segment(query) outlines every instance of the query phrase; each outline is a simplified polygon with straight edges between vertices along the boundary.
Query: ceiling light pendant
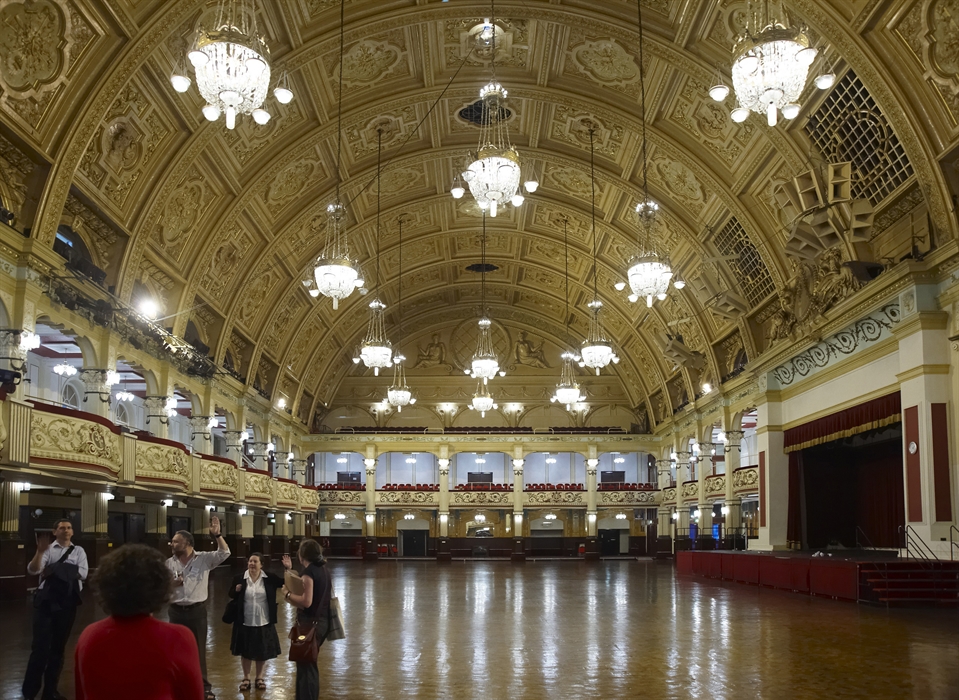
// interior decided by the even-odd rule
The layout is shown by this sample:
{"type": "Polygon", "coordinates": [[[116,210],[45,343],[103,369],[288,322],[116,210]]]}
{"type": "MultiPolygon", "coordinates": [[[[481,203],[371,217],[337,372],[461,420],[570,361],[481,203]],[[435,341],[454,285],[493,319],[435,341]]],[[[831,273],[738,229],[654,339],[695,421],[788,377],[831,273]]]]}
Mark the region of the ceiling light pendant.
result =
{"type": "MultiPolygon", "coordinates": [[[[198,90],[207,103],[202,110],[206,119],[216,122],[223,113],[228,130],[235,128],[237,116],[241,114],[251,115],[257,124],[266,124],[271,116],[262,106],[267,96],[271,76],[269,50],[264,38],[257,31],[255,0],[220,0],[215,11],[215,19],[212,28],[199,27],[187,57],[193,66],[198,90]]],[[[173,89],[182,94],[189,89],[191,82],[182,63],[179,59],[170,78],[173,89]]],[[[274,91],[279,102],[286,103],[293,97],[288,84],[284,83],[274,91]]]]}
{"type": "Polygon", "coordinates": [[[469,408],[479,412],[481,417],[485,417],[486,412],[498,408],[489,392],[488,387],[485,382],[479,382],[475,393],[472,398],[469,408]]]}
{"type": "MultiPolygon", "coordinates": [[[[654,229],[659,206],[648,194],[648,170],[646,121],[644,117],[642,127],[642,154],[643,200],[635,207],[639,223],[639,232],[636,254],[628,261],[627,278],[630,289],[628,300],[635,303],[641,299],[645,300],[648,307],[652,307],[653,299],[665,299],[673,272],[666,257],[659,254],[654,243],[654,229]]],[[[641,6],[639,12],[639,52],[640,56],[641,110],[645,117],[645,72],[643,60],[644,36],[641,6]]],[[[728,90],[721,80],[710,91],[714,99],[721,100],[725,95],[719,96],[723,89],[728,90]]]]}
{"type": "MultiPolygon", "coordinates": [[[[404,362],[406,358],[402,353],[397,352],[393,357],[394,376],[392,385],[388,388],[386,401],[400,413],[404,406],[415,404],[416,400],[407,384],[404,362]]],[[[404,221],[402,214],[398,219],[399,232],[398,237],[398,299],[397,306],[399,317],[400,332],[402,332],[402,229],[404,221]]]]}
{"type": "MultiPolygon", "coordinates": [[[[810,45],[810,39],[805,26],[787,26],[785,13],[776,11],[775,3],[765,0],[747,0],[746,31],[737,39],[733,49],[732,80],[734,91],[739,104],[732,112],[732,119],[737,122],[743,122],[750,112],[766,115],[768,126],[776,126],[780,112],[785,119],[794,119],[800,112],[799,100],[807,81],[809,70],[819,51],[810,45]]],[[[816,81],[818,86],[821,80],[827,81],[821,76],[816,81]]]]}
{"type": "Polygon", "coordinates": [[[325,248],[314,264],[314,280],[317,290],[310,290],[311,295],[316,296],[321,294],[332,299],[333,310],[337,310],[339,300],[346,298],[357,288],[362,287],[364,283],[357,265],[351,257],[348,240],[345,230],[345,210],[340,200],[342,140],[342,106],[343,84],[344,26],[345,0],[341,0],[340,18],[339,92],[337,127],[336,189],[334,202],[327,206],[328,220],[325,248]]]}
{"type": "MultiPolygon", "coordinates": [[[[566,350],[561,355],[562,367],[560,380],[555,389],[554,394],[551,398],[551,402],[558,403],[565,405],[567,411],[571,411],[574,403],[585,401],[586,397],[581,394],[579,385],[575,380],[575,371],[573,367],[573,361],[579,361],[580,357],[570,350],[566,350]]],[[[566,337],[567,347],[571,346],[569,327],[569,257],[568,234],[568,218],[563,216],[564,234],[565,268],[566,337]]],[[[556,462],[551,457],[547,457],[547,464],[556,462]]]]}
{"type": "MultiPolygon", "coordinates": [[[[392,365],[392,346],[385,333],[385,322],[384,313],[386,306],[377,296],[369,305],[370,311],[367,334],[362,343],[358,359],[354,358],[355,363],[361,361],[369,368],[373,368],[375,376],[379,376],[379,370],[392,365]]],[[[380,189],[380,176],[382,129],[378,129],[377,189],[376,238],[376,291],[379,292],[380,282],[380,189]]]]}
{"type": "Polygon", "coordinates": [[[486,266],[486,215],[484,211],[481,244],[481,311],[483,315],[478,322],[479,332],[477,340],[477,348],[471,360],[471,367],[464,372],[475,379],[481,379],[484,385],[498,374],[505,377],[505,371],[501,370],[493,344],[491,328],[492,322],[486,315],[485,288],[486,266]]]}
{"type": "MultiPolygon", "coordinates": [[[[490,2],[493,18],[489,23],[491,30],[488,35],[488,41],[491,46],[491,81],[481,89],[479,94],[482,106],[478,144],[475,153],[471,154],[471,162],[461,176],[466,183],[478,206],[492,217],[496,216],[500,207],[509,202],[518,207],[523,203],[524,197],[519,191],[521,172],[519,153],[510,143],[506,117],[508,113],[504,105],[508,95],[507,91],[495,78],[496,33],[494,3],[490,2]]],[[[457,199],[462,196],[463,189],[458,176],[451,190],[453,197],[457,199]]],[[[528,193],[533,193],[539,184],[533,178],[523,184],[528,193]]]]}
{"type": "Polygon", "coordinates": [[[53,371],[60,376],[65,376],[69,377],[73,376],[77,374],[77,368],[71,364],[63,362],[58,364],[54,366],[53,371]]]}
{"type": "Polygon", "coordinates": [[[582,345],[580,353],[582,359],[580,364],[595,370],[597,375],[611,362],[618,362],[619,359],[605,333],[602,318],[602,311],[603,303],[598,299],[597,282],[597,240],[595,208],[595,181],[594,140],[595,130],[593,125],[590,121],[587,125],[590,139],[591,191],[591,204],[593,255],[592,273],[594,289],[594,298],[588,305],[590,317],[587,337],[582,345]]]}

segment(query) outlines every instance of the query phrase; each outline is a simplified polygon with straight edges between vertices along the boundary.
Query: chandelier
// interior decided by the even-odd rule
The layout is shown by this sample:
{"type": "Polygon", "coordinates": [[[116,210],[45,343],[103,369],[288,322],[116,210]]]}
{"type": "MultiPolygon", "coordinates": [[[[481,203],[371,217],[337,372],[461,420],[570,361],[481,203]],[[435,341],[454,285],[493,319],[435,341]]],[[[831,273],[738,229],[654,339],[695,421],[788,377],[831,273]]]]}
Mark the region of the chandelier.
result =
{"type": "MultiPolygon", "coordinates": [[[[776,126],[780,111],[785,119],[790,120],[798,116],[801,107],[798,101],[806,84],[809,70],[819,52],[810,43],[808,32],[804,26],[787,26],[785,15],[775,0],[748,0],[745,32],[737,39],[733,49],[732,84],[739,104],[730,114],[734,122],[742,122],[753,112],[766,115],[768,126],[776,126]]],[[[729,88],[720,81],[708,90],[711,98],[721,103],[729,93],[729,88]]],[[[832,85],[835,75],[825,72],[814,81],[819,89],[826,89],[832,85]]]]}
{"type": "Polygon", "coordinates": [[[481,379],[484,385],[498,374],[505,377],[505,371],[500,370],[497,355],[493,346],[491,329],[492,321],[484,315],[486,311],[485,294],[486,258],[486,214],[484,210],[483,215],[483,226],[481,244],[481,273],[482,277],[481,288],[481,311],[483,315],[478,322],[479,332],[477,343],[477,348],[471,360],[471,367],[464,372],[475,379],[481,379]]]}
{"type": "Polygon", "coordinates": [[[489,392],[485,381],[479,383],[470,403],[469,408],[474,410],[480,412],[481,417],[485,417],[485,413],[498,407],[489,392]]]}
{"type": "Polygon", "coordinates": [[[412,396],[412,393],[406,381],[405,368],[403,364],[406,358],[401,354],[397,353],[393,358],[394,374],[393,384],[388,388],[387,397],[387,402],[392,406],[396,408],[398,412],[402,412],[402,407],[416,403],[416,398],[412,396]]]}
{"type": "Polygon", "coordinates": [[[53,371],[60,376],[68,376],[68,377],[76,375],[77,371],[76,367],[66,362],[62,362],[54,366],[53,371]]]}
{"type": "Polygon", "coordinates": [[[595,369],[597,376],[611,361],[618,363],[619,359],[606,336],[602,320],[602,311],[603,303],[598,299],[597,284],[597,238],[595,218],[595,183],[594,138],[595,130],[592,122],[587,122],[590,144],[591,188],[591,205],[593,250],[592,273],[594,289],[594,298],[588,305],[590,312],[589,327],[587,337],[583,343],[580,351],[581,359],[580,365],[595,369]]]}
{"type": "Polygon", "coordinates": [[[371,311],[366,336],[360,346],[359,356],[353,358],[353,362],[358,364],[361,360],[366,367],[374,369],[374,375],[379,377],[379,370],[392,366],[392,347],[385,335],[384,311],[387,306],[376,297],[369,305],[371,311]]]}
{"type": "MultiPolygon", "coordinates": [[[[564,404],[568,411],[572,410],[572,405],[585,400],[585,396],[581,395],[579,386],[574,377],[573,362],[581,360],[574,352],[567,350],[561,354],[562,365],[560,382],[556,386],[554,394],[551,398],[551,402],[564,404]]],[[[569,328],[569,259],[568,236],[568,218],[564,217],[565,280],[566,326],[567,346],[571,346],[569,328]]],[[[551,463],[551,457],[547,457],[547,464],[551,463]]]]}
{"type": "MultiPolygon", "coordinates": [[[[260,125],[266,124],[272,116],[262,106],[268,92],[271,75],[268,47],[262,35],[258,35],[254,0],[221,0],[217,6],[214,24],[210,29],[199,26],[187,58],[193,66],[199,91],[207,103],[201,110],[208,121],[216,121],[224,113],[227,128],[234,130],[237,114],[248,114],[260,125]]],[[[186,92],[191,84],[180,61],[169,79],[176,92],[186,92]]],[[[280,103],[287,104],[293,99],[286,76],[274,89],[274,95],[280,103]]]]}
{"type": "MultiPolygon", "coordinates": [[[[499,207],[509,201],[517,208],[523,203],[524,197],[519,191],[521,172],[519,154],[510,142],[506,118],[508,113],[504,106],[508,93],[495,78],[496,28],[495,23],[495,4],[491,1],[491,15],[493,19],[485,25],[479,37],[491,44],[491,81],[481,89],[479,94],[482,105],[480,120],[480,132],[476,152],[470,154],[472,161],[461,175],[480,208],[492,217],[496,217],[499,207]]],[[[465,191],[458,176],[450,191],[455,200],[461,198],[465,191]]],[[[535,180],[531,179],[524,183],[525,190],[530,194],[539,186],[535,180]]]]}

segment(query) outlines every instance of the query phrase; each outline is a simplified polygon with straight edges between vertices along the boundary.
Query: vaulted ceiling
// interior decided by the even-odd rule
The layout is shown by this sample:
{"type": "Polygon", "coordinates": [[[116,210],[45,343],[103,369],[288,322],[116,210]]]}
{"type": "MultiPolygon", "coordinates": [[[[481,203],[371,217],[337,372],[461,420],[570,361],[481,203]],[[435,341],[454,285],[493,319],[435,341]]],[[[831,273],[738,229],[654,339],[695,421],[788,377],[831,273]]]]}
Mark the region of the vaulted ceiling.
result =
{"type": "MultiPolygon", "coordinates": [[[[929,220],[930,246],[942,246],[958,233],[952,204],[959,137],[959,17],[947,0],[797,0],[785,3],[792,18],[806,23],[840,79],[831,92],[807,88],[800,117],[771,129],[757,115],[738,125],[706,93],[720,69],[727,79],[731,45],[743,22],[744,2],[644,0],[649,191],[661,207],[658,241],[688,285],[648,311],[616,291],[638,231],[633,210],[642,190],[640,84],[635,0],[499,0],[495,15],[504,32],[496,57],[498,78],[510,92],[510,136],[541,188],[522,205],[488,220],[488,298],[505,353],[521,329],[541,339],[555,369],[565,339],[563,222],[569,220],[571,330],[578,341],[586,332],[585,304],[592,297],[589,144],[584,119],[596,124],[597,287],[607,310],[607,327],[624,360],[613,369],[618,400],[631,407],[677,401],[672,381],[690,393],[729,374],[740,351],[752,360],[766,349],[780,291],[797,272],[783,246],[789,233],[772,196],[774,186],[844,152],[877,212],[874,233],[868,243],[842,245],[842,259],[899,260],[914,244],[901,218],[920,214],[929,220]],[[665,334],[677,334],[706,360],[702,370],[679,369],[662,352],[665,334]],[[836,125],[855,106],[868,116],[849,151],[824,152],[823,142],[853,136],[836,125]],[[726,289],[747,301],[747,312],[723,316],[706,303],[726,289]],[[879,154],[873,164],[856,154],[879,154]]],[[[180,336],[190,320],[219,363],[229,354],[239,373],[309,413],[315,402],[331,403],[360,371],[349,360],[365,329],[367,297],[353,295],[334,312],[328,299],[311,299],[302,283],[323,245],[326,208],[336,182],[339,0],[259,1],[259,21],[270,45],[274,72],[288,71],[296,97],[290,105],[268,104],[274,118],[264,127],[242,117],[235,131],[203,120],[198,92],[174,93],[168,79],[208,4],[195,0],[37,0],[0,3],[0,41],[6,54],[22,60],[0,66],[1,196],[17,206],[20,221],[46,246],[65,223],[83,238],[122,300],[148,293],[160,299],[180,336]]],[[[369,280],[375,280],[377,127],[384,128],[379,292],[388,306],[388,330],[396,344],[399,336],[398,218],[403,216],[402,344],[408,357],[438,332],[451,346],[465,342],[459,326],[478,316],[478,276],[465,268],[478,260],[481,219],[471,196],[452,200],[449,185],[476,141],[477,128],[458,115],[489,78],[489,55],[475,49],[469,31],[490,14],[489,3],[466,0],[347,0],[342,104],[343,184],[350,240],[369,280]]],[[[538,379],[554,384],[558,368],[538,379]]]]}

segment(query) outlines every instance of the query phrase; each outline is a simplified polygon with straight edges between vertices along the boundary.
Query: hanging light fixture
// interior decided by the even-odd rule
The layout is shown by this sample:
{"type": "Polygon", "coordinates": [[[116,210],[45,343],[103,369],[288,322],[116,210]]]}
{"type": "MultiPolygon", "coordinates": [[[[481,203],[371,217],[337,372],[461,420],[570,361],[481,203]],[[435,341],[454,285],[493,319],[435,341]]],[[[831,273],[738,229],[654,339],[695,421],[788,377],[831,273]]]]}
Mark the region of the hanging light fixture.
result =
{"type": "MultiPolygon", "coordinates": [[[[393,357],[394,376],[392,385],[388,388],[386,401],[400,412],[404,406],[415,404],[416,400],[407,384],[404,364],[405,356],[398,352],[393,357]]],[[[402,334],[402,227],[404,222],[401,215],[398,219],[399,232],[398,249],[398,301],[397,305],[400,331],[402,334]]]]}
{"type": "Polygon", "coordinates": [[[78,371],[75,366],[65,362],[62,362],[54,366],[53,371],[60,376],[66,376],[68,377],[76,375],[78,371]]]}
{"type": "Polygon", "coordinates": [[[505,377],[505,371],[500,370],[497,355],[493,346],[491,329],[492,323],[486,314],[487,309],[485,299],[486,255],[486,214],[484,210],[481,246],[481,317],[478,323],[479,331],[476,351],[472,357],[470,369],[465,370],[465,373],[476,379],[481,379],[484,385],[498,374],[505,377]]]}
{"type": "MultiPolygon", "coordinates": [[[[269,50],[264,38],[258,33],[254,0],[220,0],[216,9],[214,25],[210,28],[199,27],[195,35],[192,47],[187,56],[194,69],[198,90],[207,103],[201,110],[208,121],[216,121],[224,114],[227,129],[234,129],[237,115],[248,114],[260,125],[268,123],[272,116],[262,106],[267,96],[271,76],[269,50]]],[[[191,84],[182,60],[178,60],[170,79],[174,90],[184,94],[191,84]]],[[[278,101],[286,105],[294,96],[285,80],[276,86],[274,94],[278,101]]]]}
{"type": "MultiPolygon", "coordinates": [[[[520,158],[516,149],[510,143],[504,103],[508,95],[506,89],[496,80],[495,67],[496,39],[495,2],[491,0],[491,19],[480,34],[480,39],[491,43],[491,81],[480,90],[480,99],[482,103],[479,140],[476,152],[471,154],[472,161],[464,172],[454,180],[451,193],[457,200],[465,194],[460,177],[469,188],[478,206],[492,217],[497,216],[498,208],[508,202],[517,207],[523,203],[524,197],[519,191],[521,176],[520,158]]],[[[539,185],[533,179],[523,184],[527,192],[532,193],[539,185]]]]}
{"type": "Polygon", "coordinates": [[[380,245],[381,241],[380,228],[381,153],[382,129],[378,127],[377,189],[376,242],[376,283],[374,299],[369,304],[370,312],[367,333],[360,347],[359,355],[353,358],[354,363],[363,362],[367,368],[374,368],[374,375],[378,377],[380,369],[386,368],[392,365],[392,346],[385,333],[385,321],[384,316],[386,305],[379,299],[380,281],[380,245]]]}
{"type": "Polygon", "coordinates": [[[345,210],[340,200],[342,139],[342,115],[345,0],[341,0],[340,17],[339,91],[338,104],[337,129],[336,186],[335,201],[327,206],[328,218],[325,248],[314,264],[314,278],[316,289],[309,292],[314,296],[324,295],[331,298],[334,310],[338,308],[338,301],[349,296],[355,288],[362,287],[364,283],[357,265],[351,257],[345,228],[345,210]]]}
{"type": "Polygon", "coordinates": [[[590,316],[587,338],[582,345],[580,354],[581,358],[580,364],[595,370],[597,374],[612,361],[618,363],[619,359],[606,336],[602,320],[602,302],[598,299],[597,282],[597,235],[595,219],[595,182],[594,139],[595,131],[593,123],[588,121],[587,125],[590,141],[591,191],[591,206],[593,251],[592,272],[594,291],[594,298],[588,305],[590,316]]]}
{"type": "MultiPolygon", "coordinates": [[[[648,307],[652,307],[653,299],[665,299],[673,273],[667,258],[658,253],[653,241],[654,229],[659,206],[649,195],[645,95],[644,32],[641,3],[639,3],[638,17],[640,81],[641,85],[642,139],[642,158],[643,200],[635,207],[639,223],[639,233],[636,253],[629,262],[627,276],[630,292],[628,296],[629,301],[636,302],[640,299],[645,299],[648,307]]],[[[720,92],[720,84],[711,89],[711,94],[720,92]]]]}
{"type": "MultiPolygon", "coordinates": [[[[742,122],[753,112],[766,115],[768,126],[776,126],[779,112],[789,121],[799,115],[801,107],[798,101],[806,84],[809,71],[819,51],[811,45],[807,29],[801,25],[787,26],[785,13],[777,0],[747,0],[745,32],[737,39],[733,49],[732,81],[738,105],[730,114],[734,122],[742,122]]],[[[708,90],[715,101],[723,101],[728,93],[725,85],[721,81],[708,90]]],[[[826,90],[832,83],[827,73],[816,78],[816,86],[826,90]]]]}
{"type": "MultiPolygon", "coordinates": [[[[581,359],[569,348],[572,346],[569,329],[569,259],[568,236],[568,219],[563,217],[564,235],[565,265],[566,340],[567,348],[561,355],[562,364],[560,381],[556,386],[551,402],[564,404],[569,412],[574,404],[586,400],[585,396],[581,394],[579,385],[575,380],[573,362],[581,359]]],[[[547,456],[547,464],[552,458],[547,456]]]]}
{"type": "Polygon", "coordinates": [[[486,382],[478,382],[476,390],[468,407],[481,413],[481,417],[485,417],[485,413],[498,407],[490,394],[486,382]]]}

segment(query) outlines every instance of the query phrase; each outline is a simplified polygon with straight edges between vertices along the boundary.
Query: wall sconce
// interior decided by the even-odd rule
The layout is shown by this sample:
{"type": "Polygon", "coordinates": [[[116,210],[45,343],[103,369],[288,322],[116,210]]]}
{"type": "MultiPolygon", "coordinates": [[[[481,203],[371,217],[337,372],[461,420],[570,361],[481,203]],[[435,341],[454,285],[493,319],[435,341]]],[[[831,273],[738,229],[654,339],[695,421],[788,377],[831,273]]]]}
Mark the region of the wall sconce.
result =
{"type": "Polygon", "coordinates": [[[451,415],[451,416],[455,414],[457,410],[457,405],[452,403],[442,403],[438,405],[437,411],[441,415],[445,413],[451,415]]]}
{"type": "Polygon", "coordinates": [[[280,410],[285,409],[287,404],[286,399],[281,397],[277,401],[277,408],[282,409],[280,410]]]}
{"type": "Polygon", "coordinates": [[[671,519],[678,521],[679,517],[679,513],[677,512],[673,512],[671,517],[673,518],[671,519]]]}
{"type": "Polygon", "coordinates": [[[166,507],[172,507],[174,503],[173,499],[169,498],[162,500],[163,505],[166,507]]]}
{"type": "Polygon", "coordinates": [[[207,512],[211,512],[215,510],[215,505],[211,504],[205,505],[205,509],[207,512]]]}
{"type": "Polygon", "coordinates": [[[729,507],[727,506],[722,506],[721,510],[721,514],[725,516],[729,514],[729,507]]]}
{"type": "Polygon", "coordinates": [[[240,506],[238,509],[238,515],[243,516],[247,515],[248,509],[244,506],[240,506]]]}

